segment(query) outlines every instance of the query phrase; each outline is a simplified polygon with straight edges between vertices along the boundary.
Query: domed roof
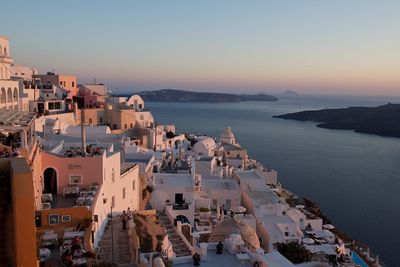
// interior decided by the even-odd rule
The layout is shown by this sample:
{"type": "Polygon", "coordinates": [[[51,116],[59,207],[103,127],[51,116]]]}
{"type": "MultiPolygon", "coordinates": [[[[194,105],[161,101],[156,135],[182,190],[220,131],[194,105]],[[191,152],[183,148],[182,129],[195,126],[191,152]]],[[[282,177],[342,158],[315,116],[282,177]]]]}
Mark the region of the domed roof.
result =
{"type": "MultiPolygon", "coordinates": [[[[253,229],[249,225],[234,218],[230,217],[223,220],[223,221],[216,225],[210,234],[210,240],[214,241],[222,237],[225,239],[229,238],[231,234],[240,234],[241,238],[245,241],[252,245],[255,249],[260,248],[260,243],[257,235],[253,229]]],[[[218,241],[224,241],[223,239],[218,241]]]]}
{"type": "Polygon", "coordinates": [[[221,134],[221,138],[235,138],[235,137],[232,131],[231,127],[226,127],[228,128],[225,128],[223,132],[221,134]]]}
{"type": "Polygon", "coordinates": [[[209,137],[203,137],[193,146],[193,150],[197,153],[200,153],[204,154],[205,153],[214,147],[216,145],[215,140],[209,137]]]}

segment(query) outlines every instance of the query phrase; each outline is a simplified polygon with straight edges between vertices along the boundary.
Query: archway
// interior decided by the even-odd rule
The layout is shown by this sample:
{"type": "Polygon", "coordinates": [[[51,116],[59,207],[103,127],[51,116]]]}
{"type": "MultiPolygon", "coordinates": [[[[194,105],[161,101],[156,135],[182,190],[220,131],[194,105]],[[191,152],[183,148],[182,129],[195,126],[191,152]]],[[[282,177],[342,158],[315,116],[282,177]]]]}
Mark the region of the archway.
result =
{"type": "Polygon", "coordinates": [[[13,96],[13,100],[14,110],[18,110],[19,103],[18,90],[17,88],[14,88],[13,96]]]}
{"type": "Polygon", "coordinates": [[[7,100],[6,96],[6,92],[5,88],[1,88],[1,103],[4,104],[6,103],[6,98],[7,100]]]}
{"type": "Polygon", "coordinates": [[[188,218],[184,215],[180,215],[176,216],[176,221],[180,221],[182,223],[186,223],[190,224],[190,222],[188,218]]]}
{"type": "Polygon", "coordinates": [[[47,193],[57,194],[57,174],[56,170],[50,167],[44,171],[44,191],[47,193]]]}
{"type": "Polygon", "coordinates": [[[12,101],[13,99],[12,94],[12,90],[13,89],[9,88],[7,90],[7,104],[12,106],[12,101]]]}

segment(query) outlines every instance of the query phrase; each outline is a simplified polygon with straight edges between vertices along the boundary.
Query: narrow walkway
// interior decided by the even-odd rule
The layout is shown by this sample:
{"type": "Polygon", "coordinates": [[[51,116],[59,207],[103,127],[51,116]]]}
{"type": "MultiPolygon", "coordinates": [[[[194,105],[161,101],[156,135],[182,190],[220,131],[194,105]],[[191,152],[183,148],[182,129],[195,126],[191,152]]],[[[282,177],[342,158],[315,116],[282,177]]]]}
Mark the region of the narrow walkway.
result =
{"type": "Polygon", "coordinates": [[[109,222],[104,233],[99,245],[101,248],[102,260],[112,263],[112,240],[111,229],[113,228],[113,235],[114,251],[113,249],[114,257],[114,263],[121,267],[136,266],[132,261],[132,258],[128,234],[128,230],[122,230],[122,222],[119,216],[117,216],[112,218],[113,226],[111,227],[111,221],[109,222]]]}
{"type": "Polygon", "coordinates": [[[164,214],[160,213],[159,215],[159,219],[161,223],[165,228],[169,239],[172,244],[173,249],[174,253],[175,251],[176,257],[186,256],[190,256],[191,252],[187,247],[184,242],[179,235],[178,235],[170,222],[168,217],[164,214]]]}

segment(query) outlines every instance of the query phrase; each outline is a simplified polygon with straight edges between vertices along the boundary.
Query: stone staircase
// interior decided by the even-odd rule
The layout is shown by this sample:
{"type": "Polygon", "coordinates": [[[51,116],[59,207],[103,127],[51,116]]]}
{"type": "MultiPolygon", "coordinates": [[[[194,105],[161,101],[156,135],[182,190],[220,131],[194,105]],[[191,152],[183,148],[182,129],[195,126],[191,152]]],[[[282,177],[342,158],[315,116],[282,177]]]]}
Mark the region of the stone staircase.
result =
{"type": "MultiPolygon", "coordinates": [[[[119,216],[117,216],[112,218],[113,225],[114,255],[114,263],[120,267],[124,267],[137,266],[132,262],[132,257],[128,233],[128,230],[122,230],[122,222],[119,216]]],[[[101,260],[107,262],[112,262],[112,251],[111,228],[111,221],[109,221],[106,227],[105,231],[99,244],[101,251],[101,260]]]]}
{"type": "Polygon", "coordinates": [[[184,242],[181,238],[176,232],[168,217],[165,214],[159,213],[159,217],[160,223],[165,227],[169,239],[172,244],[173,249],[174,253],[175,251],[176,257],[189,256],[191,255],[191,252],[187,247],[184,242]]]}

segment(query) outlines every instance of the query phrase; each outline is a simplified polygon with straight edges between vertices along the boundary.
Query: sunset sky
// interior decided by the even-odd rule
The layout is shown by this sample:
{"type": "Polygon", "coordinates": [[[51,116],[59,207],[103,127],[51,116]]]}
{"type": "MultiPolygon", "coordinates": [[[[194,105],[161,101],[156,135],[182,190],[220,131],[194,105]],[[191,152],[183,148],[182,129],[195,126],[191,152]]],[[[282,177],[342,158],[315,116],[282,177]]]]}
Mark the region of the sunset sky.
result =
{"type": "Polygon", "coordinates": [[[327,1],[315,0],[237,1],[233,0],[221,1],[84,1],[77,0],[60,1],[16,1],[1,2],[0,33],[11,40],[11,53],[16,63],[33,66],[44,72],[54,69],[57,73],[76,74],[81,82],[92,82],[95,77],[98,82],[107,83],[112,90],[141,90],[171,88],[206,91],[251,92],[263,91],[272,93],[289,89],[305,93],[389,95],[400,95],[400,1],[336,0],[327,1]]]}

